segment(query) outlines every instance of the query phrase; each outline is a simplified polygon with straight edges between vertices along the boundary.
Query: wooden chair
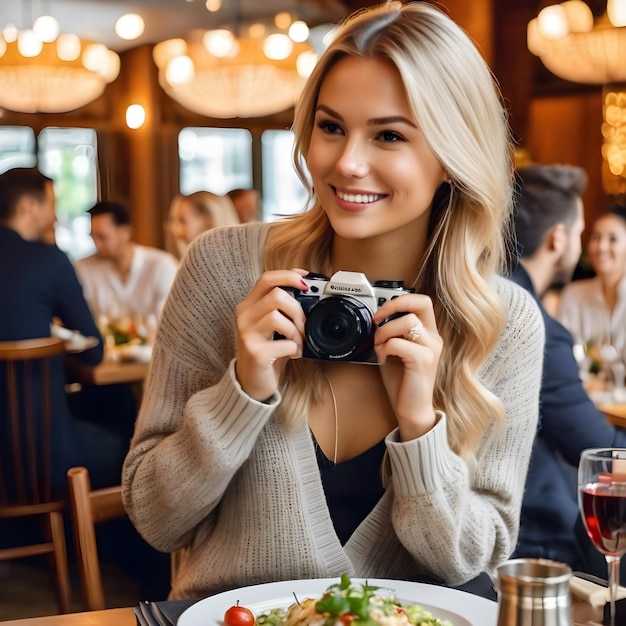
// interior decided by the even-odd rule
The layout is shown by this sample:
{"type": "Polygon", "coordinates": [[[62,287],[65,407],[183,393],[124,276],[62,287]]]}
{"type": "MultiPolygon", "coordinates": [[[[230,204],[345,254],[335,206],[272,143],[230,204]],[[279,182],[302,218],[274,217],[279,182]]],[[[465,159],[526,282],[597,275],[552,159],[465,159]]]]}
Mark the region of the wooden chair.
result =
{"type": "Polygon", "coordinates": [[[92,490],[88,470],[84,467],[75,467],[68,470],[67,475],[68,480],[70,504],[79,573],[84,604],[87,610],[101,610],[105,608],[102,580],[95,533],[95,524],[113,519],[125,517],[126,513],[122,501],[121,486],[116,486],[92,490]]]}
{"type": "Polygon", "coordinates": [[[51,462],[52,395],[52,376],[51,359],[65,352],[65,342],[60,338],[47,338],[0,342],[0,371],[4,371],[5,381],[0,381],[0,400],[4,406],[0,410],[0,415],[7,421],[2,426],[9,443],[0,457],[0,522],[41,515],[45,520],[46,540],[41,543],[0,549],[0,562],[46,554],[50,555],[55,575],[59,608],[62,613],[70,612],[71,589],[69,577],[63,518],[64,502],[52,499],[51,462]]]}

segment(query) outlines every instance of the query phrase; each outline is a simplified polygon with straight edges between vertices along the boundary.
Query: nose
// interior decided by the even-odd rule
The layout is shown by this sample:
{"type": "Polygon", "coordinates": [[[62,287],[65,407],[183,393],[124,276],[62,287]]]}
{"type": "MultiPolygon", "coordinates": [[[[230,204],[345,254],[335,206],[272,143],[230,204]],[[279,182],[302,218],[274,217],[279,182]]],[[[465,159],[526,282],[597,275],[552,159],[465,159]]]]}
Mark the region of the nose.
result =
{"type": "Polygon", "coordinates": [[[347,178],[363,178],[369,170],[367,143],[356,138],[347,138],[337,162],[336,167],[338,172],[343,176],[347,178]]]}

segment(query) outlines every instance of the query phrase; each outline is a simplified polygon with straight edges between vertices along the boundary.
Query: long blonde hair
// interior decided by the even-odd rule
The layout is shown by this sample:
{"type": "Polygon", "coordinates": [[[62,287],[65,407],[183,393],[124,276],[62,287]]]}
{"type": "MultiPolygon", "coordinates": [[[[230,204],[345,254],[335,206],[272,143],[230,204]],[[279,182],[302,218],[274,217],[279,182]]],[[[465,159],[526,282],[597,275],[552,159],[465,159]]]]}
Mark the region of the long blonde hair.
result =
{"type": "MultiPolygon", "coordinates": [[[[506,113],[491,72],[466,33],[438,9],[425,2],[389,3],[357,12],[342,25],[310,76],[296,109],[293,128],[295,135],[294,163],[302,180],[307,185],[306,162],[320,87],[330,67],[346,56],[386,59],[396,67],[404,83],[408,101],[430,147],[452,181],[439,189],[433,200],[428,245],[415,287],[433,299],[438,329],[444,341],[434,394],[434,404],[448,415],[448,438],[453,449],[466,456],[471,455],[483,433],[494,420],[500,422],[505,418],[502,404],[481,382],[476,373],[495,346],[506,320],[506,312],[491,279],[505,267],[507,231],[510,226],[513,176],[511,139],[506,113]]],[[[298,267],[329,274],[333,229],[310,188],[311,208],[303,214],[272,226],[265,252],[266,269],[298,267]]],[[[294,423],[306,418],[309,403],[318,401],[323,387],[315,362],[290,361],[283,379],[283,416],[294,423]]]]}

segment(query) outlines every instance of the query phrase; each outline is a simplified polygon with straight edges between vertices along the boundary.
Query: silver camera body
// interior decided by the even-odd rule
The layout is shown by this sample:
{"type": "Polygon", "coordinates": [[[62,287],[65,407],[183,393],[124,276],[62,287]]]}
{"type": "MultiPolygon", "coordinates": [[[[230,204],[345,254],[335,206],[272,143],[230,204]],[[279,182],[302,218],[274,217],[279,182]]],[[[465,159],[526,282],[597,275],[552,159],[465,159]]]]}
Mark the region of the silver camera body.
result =
{"type": "Polygon", "coordinates": [[[373,321],[373,314],[387,301],[414,291],[404,287],[403,281],[388,280],[380,281],[371,284],[364,273],[345,271],[338,271],[330,278],[317,274],[309,274],[303,279],[309,288],[307,292],[285,287],[300,303],[306,316],[304,357],[318,360],[369,363],[376,364],[373,341],[376,325],[373,321]]]}

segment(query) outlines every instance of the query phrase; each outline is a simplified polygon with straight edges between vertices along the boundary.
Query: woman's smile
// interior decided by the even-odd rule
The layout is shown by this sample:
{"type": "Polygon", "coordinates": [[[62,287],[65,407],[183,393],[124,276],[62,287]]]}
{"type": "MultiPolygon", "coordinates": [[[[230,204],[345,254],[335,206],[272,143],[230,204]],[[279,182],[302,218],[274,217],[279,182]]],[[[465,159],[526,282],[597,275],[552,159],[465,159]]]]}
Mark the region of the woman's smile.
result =
{"type": "Polygon", "coordinates": [[[357,211],[362,210],[373,204],[386,198],[387,194],[376,193],[372,192],[357,190],[349,190],[334,188],[335,192],[337,205],[347,211],[357,211]]]}

